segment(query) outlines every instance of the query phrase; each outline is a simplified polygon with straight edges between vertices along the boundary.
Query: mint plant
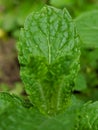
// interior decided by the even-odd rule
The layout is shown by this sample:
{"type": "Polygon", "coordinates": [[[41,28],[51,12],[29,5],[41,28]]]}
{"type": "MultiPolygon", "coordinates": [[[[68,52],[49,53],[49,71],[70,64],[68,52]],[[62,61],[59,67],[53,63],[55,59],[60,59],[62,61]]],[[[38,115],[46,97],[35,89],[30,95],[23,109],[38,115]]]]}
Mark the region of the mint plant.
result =
{"type": "Polygon", "coordinates": [[[41,13],[34,13],[29,16],[28,17],[25,22],[24,27],[21,31],[20,36],[20,40],[18,44],[19,57],[19,61],[21,66],[21,76],[23,81],[25,85],[25,88],[33,105],[37,106],[43,113],[50,114],[55,114],[65,110],[70,98],[71,92],[73,88],[75,78],[79,69],[79,58],[80,54],[79,45],[79,41],[74,24],[68,12],[64,9],[63,11],[58,9],[48,7],[44,7],[40,12],[41,13]],[[30,82],[27,81],[29,80],[30,82]]]}
{"type": "MultiPolygon", "coordinates": [[[[91,102],[84,104],[79,100],[72,96],[72,92],[74,88],[75,79],[76,79],[79,68],[80,46],[81,46],[79,38],[79,34],[77,32],[75,27],[74,22],[66,9],[62,10],[58,9],[48,6],[45,6],[41,11],[30,14],[25,21],[24,28],[21,29],[19,42],[17,43],[18,55],[19,55],[20,71],[21,78],[25,86],[25,89],[28,95],[28,102],[14,95],[3,92],[0,93],[0,130],[15,130],[13,129],[22,130],[53,130],[61,130],[65,129],[70,130],[93,130],[91,129],[98,130],[98,102],[91,103],[91,102]]],[[[80,37],[82,42],[81,35],[80,37]]]]}

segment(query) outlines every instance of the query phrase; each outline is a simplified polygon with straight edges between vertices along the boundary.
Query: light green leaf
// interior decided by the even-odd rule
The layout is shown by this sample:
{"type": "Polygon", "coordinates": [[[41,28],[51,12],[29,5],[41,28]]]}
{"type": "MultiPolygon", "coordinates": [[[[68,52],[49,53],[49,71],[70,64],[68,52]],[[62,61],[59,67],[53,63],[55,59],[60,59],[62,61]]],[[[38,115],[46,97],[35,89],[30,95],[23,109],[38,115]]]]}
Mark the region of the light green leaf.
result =
{"type": "Polygon", "coordinates": [[[27,92],[32,103],[39,108],[41,112],[49,114],[55,114],[64,111],[67,105],[70,98],[71,92],[73,89],[74,84],[74,80],[76,76],[79,69],[79,55],[80,57],[79,40],[72,19],[66,9],[62,10],[61,10],[51,7],[46,6],[39,12],[32,13],[32,14],[28,16],[25,22],[24,27],[21,31],[20,36],[20,40],[18,43],[19,60],[21,67],[21,77],[25,85],[25,88],[27,92]]]}
{"type": "Polygon", "coordinates": [[[76,24],[78,32],[80,36],[80,38],[82,42],[82,46],[85,47],[89,47],[98,48],[98,10],[94,10],[94,11],[84,13],[75,19],[76,24]]]}
{"type": "Polygon", "coordinates": [[[92,102],[87,103],[83,106],[81,108],[78,120],[77,125],[77,129],[75,130],[98,130],[98,101],[97,101],[93,103],[90,103],[92,102]]]}

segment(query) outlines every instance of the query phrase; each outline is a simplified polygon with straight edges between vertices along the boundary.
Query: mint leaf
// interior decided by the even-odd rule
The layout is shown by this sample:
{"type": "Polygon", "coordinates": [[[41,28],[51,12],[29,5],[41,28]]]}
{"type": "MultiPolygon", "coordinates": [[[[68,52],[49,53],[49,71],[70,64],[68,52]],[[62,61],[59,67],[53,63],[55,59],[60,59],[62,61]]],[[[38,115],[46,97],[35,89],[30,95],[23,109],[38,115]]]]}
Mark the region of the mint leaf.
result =
{"type": "Polygon", "coordinates": [[[47,116],[42,114],[36,109],[31,106],[30,108],[24,107],[23,102],[21,99],[14,95],[11,95],[7,93],[0,93],[0,130],[15,130],[13,129],[22,130],[43,130],[47,129],[48,130],[61,130],[65,129],[70,130],[97,130],[98,126],[98,102],[91,103],[87,103],[83,105],[83,103],[75,98],[76,97],[72,97],[72,103],[70,107],[68,107],[64,113],[54,116],[47,116]]]}
{"type": "Polygon", "coordinates": [[[90,103],[92,102],[87,103],[83,106],[81,108],[79,114],[80,112],[78,119],[77,126],[77,130],[98,130],[98,101],[97,101],[93,103],[90,103]]]}
{"type": "Polygon", "coordinates": [[[92,47],[96,48],[97,47],[98,49],[98,12],[96,9],[95,11],[91,11],[91,12],[84,13],[75,19],[76,24],[78,32],[80,36],[80,38],[82,42],[83,45],[81,46],[86,47],[92,47]]]}
{"type": "Polygon", "coordinates": [[[79,55],[80,57],[79,40],[72,19],[66,9],[62,10],[61,10],[51,7],[45,6],[40,12],[36,12],[29,15],[26,20],[23,29],[21,29],[20,36],[20,41],[19,41],[17,46],[19,54],[19,60],[21,68],[20,68],[21,73],[20,71],[21,77],[25,85],[25,88],[27,92],[32,103],[39,108],[42,113],[51,114],[55,114],[64,111],[68,103],[70,98],[71,92],[73,89],[74,84],[74,80],[76,76],[79,69],[79,55]]]}
{"type": "MultiPolygon", "coordinates": [[[[74,130],[77,117],[76,112],[74,105],[68,109],[67,110],[66,112],[57,116],[49,117],[51,116],[46,116],[42,114],[36,109],[32,107],[28,108],[24,107],[21,103],[22,103],[19,98],[13,95],[11,95],[7,93],[0,93],[0,130],[15,130],[13,129],[22,130],[46,130],[44,129],[51,130],[61,130],[65,129],[70,130],[74,130]],[[7,109],[3,109],[4,111],[1,109],[5,107],[7,109]]],[[[78,102],[77,103],[78,105],[78,102]]]]}
{"type": "Polygon", "coordinates": [[[15,129],[20,130],[24,129],[22,130],[38,130],[39,125],[45,120],[47,120],[45,119],[47,118],[42,115],[36,110],[32,107],[28,108],[24,107],[24,104],[22,100],[16,96],[15,95],[11,95],[7,93],[0,93],[0,130],[13,130],[15,129]]]}

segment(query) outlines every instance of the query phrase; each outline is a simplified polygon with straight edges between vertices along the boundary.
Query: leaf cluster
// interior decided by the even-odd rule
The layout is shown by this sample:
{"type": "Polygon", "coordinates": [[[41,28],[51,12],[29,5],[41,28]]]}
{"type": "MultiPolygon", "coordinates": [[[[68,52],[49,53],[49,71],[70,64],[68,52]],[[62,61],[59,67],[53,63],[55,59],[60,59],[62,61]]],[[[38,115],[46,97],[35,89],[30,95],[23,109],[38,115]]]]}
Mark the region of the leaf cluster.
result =
{"type": "Polygon", "coordinates": [[[98,101],[93,103],[91,102],[85,103],[73,96],[72,97],[72,92],[75,86],[75,80],[77,76],[79,69],[80,46],[86,45],[84,46],[92,45],[92,41],[95,48],[97,47],[98,40],[94,38],[91,34],[92,30],[94,31],[94,36],[96,36],[97,31],[96,27],[98,23],[96,18],[98,11],[89,12],[89,14],[85,14],[78,18],[73,21],[66,9],[62,10],[58,9],[48,6],[45,6],[40,12],[36,12],[29,15],[26,20],[23,28],[21,29],[19,43],[18,41],[17,47],[19,54],[20,70],[20,74],[23,81],[25,85],[25,89],[28,95],[28,102],[14,95],[9,94],[4,92],[0,93],[0,130],[15,130],[13,129],[22,130],[20,129],[29,130],[41,130],[45,129],[50,130],[61,130],[65,129],[70,130],[98,130],[98,101]],[[85,24],[90,18],[91,16],[93,20],[89,23],[90,25],[85,24]],[[76,22],[76,27],[74,26],[76,22]],[[75,30],[77,26],[77,31],[75,30]],[[85,32],[85,37],[83,35],[85,32]]]}

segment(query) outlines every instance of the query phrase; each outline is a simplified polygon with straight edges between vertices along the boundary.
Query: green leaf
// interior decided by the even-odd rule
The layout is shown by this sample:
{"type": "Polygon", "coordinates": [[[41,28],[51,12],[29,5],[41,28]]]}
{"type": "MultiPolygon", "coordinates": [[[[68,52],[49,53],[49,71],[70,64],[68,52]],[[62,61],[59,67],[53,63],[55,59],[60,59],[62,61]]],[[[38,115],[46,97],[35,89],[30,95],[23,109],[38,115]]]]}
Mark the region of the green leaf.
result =
{"type": "Polygon", "coordinates": [[[13,130],[15,129],[20,130],[24,129],[22,130],[39,130],[39,126],[45,119],[46,121],[46,117],[45,117],[38,112],[38,111],[31,107],[29,108],[24,107],[23,102],[17,97],[13,95],[11,95],[7,93],[0,93],[0,130],[13,130]]]}
{"type": "Polygon", "coordinates": [[[71,130],[97,130],[98,128],[98,102],[91,103],[91,102],[82,105],[83,103],[75,98],[76,97],[72,97],[72,102],[70,107],[62,114],[60,114],[56,116],[47,116],[42,114],[36,109],[32,107],[32,106],[28,108],[23,106],[23,101],[16,96],[15,95],[11,95],[7,93],[0,93],[0,130],[15,130],[13,129],[22,130],[44,130],[64,130],[62,129],[71,130]]]}
{"type": "Polygon", "coordinates": [[[86,89],[87,87],[86,79],[85,76],[81,73],[79,73],[76,79],[75,86],[75,88],[73,89],[80,91],[82,91],[86,89]]]}
{"type": "Polygon", "coordinates": [[[87,103],[83,106],[81,108],[79,114],[80,112],[78,119],[77,125],[77,129],[75,130],[98,130],[98,101],[97,101],[93,103],[90,103],[92,102],[87,103]]]}
{"type": "MultiPolygon", "coordinates": [[[[65,129],[70,130],[74,130],[77,117],[76,112],[77,111],[75,107],[75,105],[73,105],[64,113],[57,116],[52,117],[48,116],[46,116],[42,114],[36,109],[32,107],[28,108],[26,108],[20,103],[20,99],[15,96],[7,94],[8,93],[0,93],[0,130],[15,130],[13,129],[22,130],[47,130],[61,130],[65,129]],[[2,106],[3,108],[5,107],[4,111],[2,111],[2,106]]],[[[79,102],[77,102],[77,107],[78,109],[79,102]]]]}
{"type": "Polygon", "coordinates": [[[21,68],[20,67],[21,71],[20,73],[23,81],[25,85],[25,88],[27,92],[32,103],[39,108],[41,112],[48,114],[55,114],[64,111],[68,103],[70,98],[71,92],[73,89],[74,84],[74,80],[76,76],[79,69],[79,55],[80,57],[79,40],[72,19],[66,9],[62,10],[61,10],[51,7],[45,6],[40,12],[36,12],[29,15],[26,20],[23,29],[21,29],[20,36],[20,40],[18,43],[19,60],[21,68]]]}
{"type": "Polygon", "coordinates": [[[63,0],[50,0],[50,4],[57,7],[63,7],[67,5],[75,3],[74,2],[74,0],[65,0],[67,1],[63,0]]]}
{"type": "Polygon", "coordinates": [[[98,48],[98,10],[93,10],[95,11],[92,11],[84,13],[75,19],[77,30],[80,36],[80,38],[82,42],[82,46],[85,47],[89,47],[98,48]]]}

